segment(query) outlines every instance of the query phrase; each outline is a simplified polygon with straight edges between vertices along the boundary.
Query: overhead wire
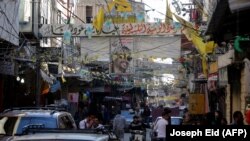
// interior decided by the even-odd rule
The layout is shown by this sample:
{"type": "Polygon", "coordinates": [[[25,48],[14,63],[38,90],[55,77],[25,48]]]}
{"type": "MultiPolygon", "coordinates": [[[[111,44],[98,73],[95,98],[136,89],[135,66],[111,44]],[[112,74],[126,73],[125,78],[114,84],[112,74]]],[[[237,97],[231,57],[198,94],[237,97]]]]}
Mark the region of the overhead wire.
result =
{"type": "MultiPolygon", "coordinates": [[[[14,34],[9,32],[8,30],[4,29],[4,27],[2,26],[0,26],[1,29],[2,27],[3,30],[11,35],[20,41],[21,39],[22,43],[19,43],[19,44],[18,48],[13,48],[12,50],[18,49],[16,50],[18,50],[23,47],[28,40],[24,34],[23,32],[17,32],[13,25],[13,23],[11,22],[6,14],[6,11],[3,10],[1,6],[0,7],[0,12],[4,15],[6,20],[9,24],[10,26],[11,24],[11,30],[12,32],[12,28],[16,34],[19,35],[19,36],[14,35],[14,34]],[[20,37],[21,34],[22,37],[20,37]]],[[[16,16],[18,12],[18,8],[13,9],[15,10],[13,16],[13,17],[16,16]]],[[[31,53],[32,53],[30,49],[28,48],[27,48],[30,52],[31,53]]],[[[16,3],[18,1],[15,1],[15,5],[16,3]]],[[[9,47],[8,45],[7,49],[9,47]]],[[[12,1],[7,1],[10,2],[12,1]]],[[[15,18],[11,18],[13,19],[15,18]]]]}
{"type": "MultiPolygon", "coordinates": [[[[167,15],[153,8],[147,4],[146,3],[142,3],[144,4],[152,10],[153,10],[158,13],[164,16],[173,21],[175,20],[171,17],[170,17],[167,15]]],[[[188,28],[193,30],[197,32],[202,32],[200,30],[193,28],[195,27],[190,27],[181,23],[180,22],[181,25],[188,28]]]]}
{"type": "Polygon", "coordinates": [[[84,21],[72,12],[62,4],[57,0],[58,3],[66,10],[72,14],[73,14],[74,18],[75,17],[83,23],[86,23],[84,21]]]}
{"type": "MultiPolygon", "coordinates": [[[[148,50],[143,50],[139,52],[143,52],[143,51],[149,51],[149,50],[153,50],[162,46],[157,46],[157,47],[148,50]]],[[[108,2],[105,0],[106,3],[108,2]]],[[[72,13],[71,11],[70,12],[72,13]]],[[[111,12],[109,11],[109,12],[111,12]]],[[[65,8],[65,7],[64,7],[65,8]]],[[[118,32],[119,33],[119,32],[118,32]]],[[[119,35],[119,34],[118,34],[119,35]]]]}

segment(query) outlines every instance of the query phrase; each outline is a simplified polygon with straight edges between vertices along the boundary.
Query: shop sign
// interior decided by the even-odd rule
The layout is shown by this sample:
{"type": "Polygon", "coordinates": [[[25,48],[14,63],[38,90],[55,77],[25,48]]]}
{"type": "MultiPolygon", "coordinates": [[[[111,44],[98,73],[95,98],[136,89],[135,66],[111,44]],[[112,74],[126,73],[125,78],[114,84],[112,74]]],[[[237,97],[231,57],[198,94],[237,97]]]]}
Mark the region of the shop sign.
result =
{"type": "Polygon", "coordinates": [[[189,94],[189,113],[192,114],[204,114],[205,112],[205,94],[204,94],[192,93],[194,94],[189,94]]]}
{"type": "Polygon", "coordinates": [[[0,74],[11,75],[15,75],[15,64],[13,62],[1,61],[0,62],[0,66],[1,70],[0,68],[0,74]]]}

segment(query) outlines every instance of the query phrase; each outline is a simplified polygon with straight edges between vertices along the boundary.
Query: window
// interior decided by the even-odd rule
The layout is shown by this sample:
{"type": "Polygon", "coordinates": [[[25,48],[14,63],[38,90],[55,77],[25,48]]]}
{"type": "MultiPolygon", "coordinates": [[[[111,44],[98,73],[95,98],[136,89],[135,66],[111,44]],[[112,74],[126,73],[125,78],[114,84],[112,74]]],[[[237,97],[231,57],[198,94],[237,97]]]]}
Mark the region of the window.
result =
{"type": "MultiPolygon", "coordinates": [[[[2,131],[3,130],[4,130],[6,135],[12,135],[14,128],[15,125],[17,120],[17,117],[8,117],[9,118],[6,117],[4,118],[7,118],[6,123],[5,121],[3,128],[4,126],[4,129],[0,129],[2,131]]],[[[1,117],[0,118],[1,121],[4,117],[1,117]]],[[[0,133],[3,134],[1,132],[0,133]]]]}
{"type": "MultiPolygon", "coordinates": [[[[41,17],[40,21],[41,19],[40,23],[43,24],[48,24],[48,19],[42,16],[41,17]]],[[[47,38],[43,38],[43,43],[47,44],[48,43],[48,39],[47,38]]]]}
{"type": "Polygon", "coordinates": [[[45,128],[57,128],[56,118],[55,120],[55,118],[45,117],[22,117],[20,121],[19,125],[17,129],[17,134],[22,134],[23,130],[24,127],[28,125],[45,125],[45,128]]]}
{"type": "Polygon", "coordinates": [[[60,10],[58,10],[57,13],[57,23],[60,24],[61,24],[62,18],[62,14],[60,10]]]}
{"type": "Polygon", "coordinates": [[[68,129],[74,129],[74,127],[73,123],[68,116],[62,116],[61,118],[60,116],[59,123],[59,128],[68,129]]]}
{"type": "Polygon", "coordinates": [[[92,6],[86,6],[86,23],[92,23],[92,10],[93,10],[92,6]]]}

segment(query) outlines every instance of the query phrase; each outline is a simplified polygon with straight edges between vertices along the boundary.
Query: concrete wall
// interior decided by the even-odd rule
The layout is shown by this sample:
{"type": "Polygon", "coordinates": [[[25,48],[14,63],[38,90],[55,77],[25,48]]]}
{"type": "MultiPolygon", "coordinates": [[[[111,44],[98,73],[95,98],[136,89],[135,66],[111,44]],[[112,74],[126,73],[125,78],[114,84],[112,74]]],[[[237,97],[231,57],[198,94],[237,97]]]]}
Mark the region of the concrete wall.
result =
{"type": "Polygon", "coordinates": [[[19,0],[11,0],[13,1],[7,0],[1,0],[0,3],[0,39],[6,40],[6,41],[18,46],[19,44],[19,11],[18,9],[19,5],[19,0]]]}

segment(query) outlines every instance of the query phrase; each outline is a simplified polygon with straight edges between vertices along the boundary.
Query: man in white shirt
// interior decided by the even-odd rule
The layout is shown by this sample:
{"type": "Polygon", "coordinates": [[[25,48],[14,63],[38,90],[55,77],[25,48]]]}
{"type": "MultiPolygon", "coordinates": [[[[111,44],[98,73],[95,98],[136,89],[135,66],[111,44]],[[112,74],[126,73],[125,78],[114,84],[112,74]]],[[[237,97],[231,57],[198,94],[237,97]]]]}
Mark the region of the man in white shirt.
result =
{"type": "Polygon", "coordinates": [[[169,112],[164,111],[162,114],[162,118],[159,118],[155,125],[153,130],[157,132],[157,141],[165,141],[166,137],[166,127],[169,123],[168,124],[168,120],[170,117],[169,112]]]}
{"type": "Polygon", "coordinates": [[[79,129],[91,129],[93,125],[93,119],[96,118],[92,115],[89,116],[84,119],[80,121],[79,125],[79,129]]]}

